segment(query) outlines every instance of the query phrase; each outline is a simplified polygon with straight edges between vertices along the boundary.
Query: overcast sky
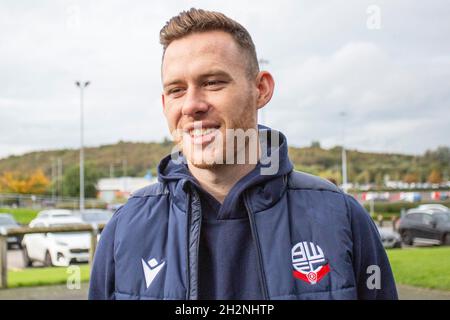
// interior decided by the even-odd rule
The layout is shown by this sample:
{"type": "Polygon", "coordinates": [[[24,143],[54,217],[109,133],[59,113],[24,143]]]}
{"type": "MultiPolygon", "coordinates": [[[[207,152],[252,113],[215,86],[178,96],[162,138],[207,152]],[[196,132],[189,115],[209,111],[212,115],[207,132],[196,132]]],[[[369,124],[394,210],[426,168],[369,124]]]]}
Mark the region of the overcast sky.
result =
{"type": "Polygon", "coordinates": [[[294,0],[246,1],[124,1],[75,1],[11,1],[3,0],[0,5],[0,157],[37,150],[79,147],[79,91],[74,84],[74,80],[90,80],[91,84],[85,92],[85,144],[91,146],[126,141],[159,141],[169,134],[161,107],[160,61],[162,50],[159,44],[159,30],[169,18],[181,11],[193,7],[221,11],[244,25],[253,36],[259,57],[269,61],[263,68],[272,72],[276,82],[275,95],[264,111],[264,123],[285,133],[291,145],[304,146],[317,139],[326,148],[341,144],[364,151],[394,152],[418,154],[441,145],[450,145],[450,4],[445,0],[417,1],[399,0],[377,1],[356,0],[298,1],[294,0]]]}

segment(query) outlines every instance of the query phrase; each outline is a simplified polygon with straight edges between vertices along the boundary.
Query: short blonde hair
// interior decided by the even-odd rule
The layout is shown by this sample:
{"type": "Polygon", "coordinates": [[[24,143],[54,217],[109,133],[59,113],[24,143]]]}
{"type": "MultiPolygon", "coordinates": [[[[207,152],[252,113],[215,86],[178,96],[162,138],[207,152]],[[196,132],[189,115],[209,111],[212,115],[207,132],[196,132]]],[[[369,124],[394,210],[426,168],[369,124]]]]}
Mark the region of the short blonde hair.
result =
{"type": "Polygon", "coordinates": [[[219,12],[209,11],[192,8],[187,11],[183,11],[170,19],[160,31],[160,42],[163,46],[164,55],[165,51],[172,41],[182,38],[193,33],[220,30],[230,34],[239,46],[248,57],[248,76],[253,77],[259,73],[259,66],[255,46],[249,33],[242,25],[219,12]]]}

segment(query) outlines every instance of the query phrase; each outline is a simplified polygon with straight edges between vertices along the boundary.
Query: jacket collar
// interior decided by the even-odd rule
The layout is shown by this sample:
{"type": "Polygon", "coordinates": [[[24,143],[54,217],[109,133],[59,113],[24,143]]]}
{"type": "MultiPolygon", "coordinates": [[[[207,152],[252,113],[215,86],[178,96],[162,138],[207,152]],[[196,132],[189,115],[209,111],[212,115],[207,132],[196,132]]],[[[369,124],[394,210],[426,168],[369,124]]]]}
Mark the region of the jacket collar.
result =
{"type": "MultiPolygon", "coordinates": [[[[283,196],[287,186],[287,174],[291,172],[293,167],[288,157],[287,139],[281,132],[259,125],[259,131],[262,154],[261,158],[255,169],[243,178],[233,187],[222,205],[219,215],[225,218],[232,216],[233,212],[242,207],[242,198],[246,195],[249,208],[252,212],[259,212],[271,207],[283,196]]],[[[167,156],[161,161],[158,167],[158,180],[167,184],[173,200],[178,207],[185,209],[186,195],[192,189],[186,184],[190,184],[199,188],[199,184],[195,178],[189,172],[185,159],[181,153],[177,153],[167,156]]]]}

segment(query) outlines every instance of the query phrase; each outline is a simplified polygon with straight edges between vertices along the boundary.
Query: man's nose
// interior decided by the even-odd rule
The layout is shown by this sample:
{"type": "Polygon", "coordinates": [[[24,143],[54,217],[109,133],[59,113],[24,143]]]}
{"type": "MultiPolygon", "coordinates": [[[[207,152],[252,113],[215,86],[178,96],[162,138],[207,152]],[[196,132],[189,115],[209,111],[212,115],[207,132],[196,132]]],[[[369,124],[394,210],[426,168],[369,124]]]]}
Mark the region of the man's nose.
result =
{"type": "Polygon", "coordinates": [[[182,111],[183,115],[194,117],[204,113],[208,111],[209,107],[209,105],[204,99],[200,93],[197,89],[192,88],[187,90],[183,104],[182,111]]]}

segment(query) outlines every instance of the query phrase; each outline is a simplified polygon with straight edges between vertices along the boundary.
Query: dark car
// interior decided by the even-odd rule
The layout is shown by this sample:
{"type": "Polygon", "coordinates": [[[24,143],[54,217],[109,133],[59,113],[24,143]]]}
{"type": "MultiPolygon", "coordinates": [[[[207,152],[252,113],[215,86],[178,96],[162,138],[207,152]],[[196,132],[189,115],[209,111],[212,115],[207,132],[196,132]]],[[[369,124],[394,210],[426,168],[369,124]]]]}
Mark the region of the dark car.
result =
{"type": "MultiPolygon", "coordinates": [[[[0,213],[0,229],[4,229],[5,231],[11,228],[15,228],[20,227],[20,226],[11,214],[5,213],[0,213]]],[[[23,236],[11,236],[7,238],[7,243],[8,249],[10,249],[15,246],[16,247],[20,249],[23,236]]]]}
{"type": "Polygon", "coordinates": [[[412,245],[416,242],[420,242],[430,244],[434,244],[441,245],[439,244],[450,245],[450,211],[443,211],[425,210],[411,209],[399,220],[398,230],[404,243],[408,245],[412,245]]]}

